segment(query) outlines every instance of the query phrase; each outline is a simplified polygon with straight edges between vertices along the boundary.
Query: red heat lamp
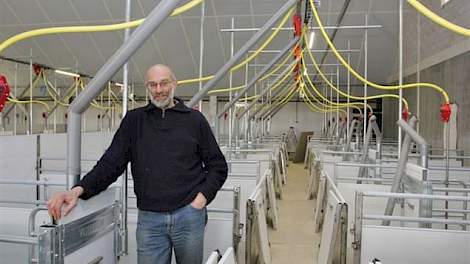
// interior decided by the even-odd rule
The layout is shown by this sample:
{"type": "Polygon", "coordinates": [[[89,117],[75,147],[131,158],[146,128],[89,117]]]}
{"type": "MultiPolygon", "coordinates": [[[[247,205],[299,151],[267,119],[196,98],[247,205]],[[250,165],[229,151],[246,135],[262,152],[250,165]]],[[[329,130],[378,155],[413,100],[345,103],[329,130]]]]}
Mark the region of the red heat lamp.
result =
{"type": "Polygon", "coordinates": [[[10,94],[10,88],[6,78],[4,75],[0,75],[0,112],[2,112],[4,107],[5,107],[7,99],[10,94]]]}

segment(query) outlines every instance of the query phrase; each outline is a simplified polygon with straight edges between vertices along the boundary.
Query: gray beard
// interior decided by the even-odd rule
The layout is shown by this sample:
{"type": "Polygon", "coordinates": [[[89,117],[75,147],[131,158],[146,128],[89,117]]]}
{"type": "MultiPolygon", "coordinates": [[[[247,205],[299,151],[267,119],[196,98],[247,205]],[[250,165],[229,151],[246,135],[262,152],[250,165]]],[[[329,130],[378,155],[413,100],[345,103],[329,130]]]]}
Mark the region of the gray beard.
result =
{"type": "Polygon", "coordinates": [[[153,98],[153,96],[150,96],[150,99],[153,104],[158,108],[162,109],[166,109],[170,104],[174,98],[174,93],[172,90],[169,95],[166,99],[162,101],[158,101],[153,98]]]}

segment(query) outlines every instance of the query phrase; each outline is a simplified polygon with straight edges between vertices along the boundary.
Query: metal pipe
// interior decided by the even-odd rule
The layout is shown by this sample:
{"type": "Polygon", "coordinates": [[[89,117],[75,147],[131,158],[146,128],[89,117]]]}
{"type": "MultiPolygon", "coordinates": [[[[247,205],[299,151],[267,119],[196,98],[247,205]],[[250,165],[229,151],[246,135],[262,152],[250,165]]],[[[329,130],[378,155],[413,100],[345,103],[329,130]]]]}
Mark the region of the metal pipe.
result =
{"type": "MultiPolygon", "coordinates": [[[[363,144],[365,144],[366,138],[366,134],[368,131],[366,132],[366,128],[368,112],[367,105],[367,83],[364,83],[363,93],[364,91],[363,112],[364,110],[363,117],[363,126],[364,140],[363,144]]],[[[364,78],[367,79],[368,77],[368,35],[367,28],[364,32],[364,78]]],[[[367,26],[368,22],[368,14],[365,14],[365,23],[367,26]]]]}
{"type": "MultiPolygon", "coordinates": [[[[348,94],[347,101],[347,122],[350,122],[350,105],[349,107],[350,101],[350,96],[349,98],[350,92],[350,71],[347,71],[347,96],[348,94]]],[[[350,133],[352,133],[350,130],[349,126],[347,124],[347,138],[350,138],[350,133]]],[[[348,64],[350,65],[350,60],[351,54],[352,53],[348,52],[347,59],[348,64]]],[[[348,49],[349,51],[350,47],[350,40],[348,40],[347,50],[348,49]]],[[[349,146],[346,147],[349,148],[349,146]]],[[[324,65],[325,67],[325,64],[324,65]]],[[[350,143],[350,140],[349,141],[350,143]]]]}
{"type": "MultiPolygon", "coordinates": [[[[233,124],[233,116],[234,112],[233,109],[230,109],[228,116],[229,123],[228,126],[229,131],[228,132],[229,139],[228,142],[229,146],[232,147],[233,124]]],[[[230,58],[233,58],[234,54],[234,35],[232,31],[230,39],[230,58]]],[[[233,84],[233,74],[230,70],[229,75],[229,87],[232,88],[233,84]]],[[[232,99],[233,94],[231,89],[229,92],[229,101],[231,102],[233,98],[232,99]]],[[[231,26],[233,29],[234,25],[234,17],[232,17],[231,22],[231,26]]],[[[220,115],[217,117],[220,118],[220,115]]],[[[218,119],[216,119],[217,123],[218,119]]]]}
{"type": "MultiPolygon", "coordinates": [[[[399,54],[399,81],[398,79],[399,86],[403,85],[403,0],[399,0],[399,54]]],[[[399,90],[399,98],[398,105],[399,103],[398,116],[398,120],[402,119],[402,104],[403,92],[401,87],[399,90]]],[[[402,129],[399,125],[398,130],[398,154],[400,155],[401,151],[402,139],[402,129]]]]}
{"type": "MultiPolygon", "coordinates": [[[[324,26],[323,28],[327,30],[336,29],[374,29],[383,28],[383,26],[381,25],[346,25],[344,26],[324,26]]],[[[237,28],[233,29],[227,28],[226,28],[219,30],[222,32],[246,32],[257,31],[261,28],[237,28]]],[[[292,27],[282,27],[280,28],[271,28],[271,30],[275,30],[278,29],[282,31],[291,31],[295,29],[292,27]]],[[[310,28],[309,26],[309,30],[320,30],[320,27],[311,26],[310,28]]]]}
{"type": "MultiPolygon", "coordinates": [[[[242,90],[228,103],[225,106],[219,114],[218,113],[218,118],[221,118],[227,110],[231,108],[243,95],[245,93],[249,91],[259,79],[265,75],[273,66],[276,63],[296,44],[298,43],[300,37],[294,37],[289,43],[279,54],[252,79],[250,81],[246,87],[242,90]]],[[[286,67],[283,71],[272,83],[279,81],[289,71],[291,67],[286,67]]],[[[265,88],[251,104],[250,109],[258,99],[266,94],[270,87],[265,88]]],[[[298,60],[294,60],[289,66],[293,66],[298,60]]],[[[238,118],[239,118],[245,114],[247,110],[245,109],[242,113],[238,118]]]]}
{"type": "MultiPolygon", "coordinates": [[[[391,193],[398,193],[403,181],[403,177],[406,165],[408,159],[408,155],[411,144],[412,136],[408,133],[406,133],[403,143],[403,147],[399,156],[399,158],[396,172],[395,173],[394,180],[391,189],[391,193]]],[[[395,207],[396,199],[394,198],[389,198],[386,207],[385,211],[385,215],[393,215],[394,205],[395,207]]],[[[414,116],[409,119],[408,126],[412,128],[416,127],[417,120],[414,116]]],[[[383,225],[389,225],[391,221],[383,221],[383,225]]],[[[401,119],[398,120],[401,121],[401,119]]]]}
{"type": "MultiPolygon", "coordinates": [[[[358,49],[339,49],[336,51],[341,52],[360,52],[360,50],[358,49]]],[[[322,50],[314,49],[309,50],[313,53],[333,52],[334,51],[324,49],[322,50]]],[[[263,50],[258,53],[277,53],[282,52],[281,50],[263,50]]],[[[250,53],[254,53],[258,51],[254,50],[251,50],[247,52],[250,53]]]]}
{"type": "MultiPolygon", "coordinates": [[[[268,118],[266,117],[272,114],[272,113],[278,109],[282,108],[283,104],[279,103],[277,104],[273,104],[270,106],[264,109],[262,113],[257,116],[259,116],[258,119],[263,119],[268,118]]],[[[283,89],[283,92],[281,93],[280,94],[281,97],[285,96],[290,90],[291,89],[283,89]]]]}
{"type": "Polygon", "coordinates": [[[470,201],[470,197],[462,196],[458,196],[436,195],[420,194],[406,193],[384,192],[363,192],[364,197],[365,196],[372,197],[383,197],[394,198],[415,199],[423,199],[438,200],[459,201],[470,201]]]}
{"type": "Polygon", "coordinates": [[[37,238],[33,238],[24,236],[3,235],[0,235],[0,242],[11,243],[17,244],[36,245],[39,243],[37,238]]]}
{"type": "MultiPolygon", "coordinates": [[[[199,57],[199,78],[203,78],[203,68],[204,48],[204,31],[205,11],[205,1],[201,1],[201,11],[200,30],[200,38],[199,57]]],[[[203,85],[203,81],[199,81],[199,91],[202,90],[203,85]]],[[[200,101],[199,104],[199,110],[202,114],[202,101],[200,101]]]]}
{"type": "Polygon", "coordinates": [[[32,49],[30,49],[30,63],[29,86],[32,88],[28,91],[30,91],[30,95],[29,97],[30,101],[29,106],[30,107],[29,112],[29,134],[32,134],[33,132],[33,106],[32,102],[33,98],[33,68],[32,55],[33,57],[32,49]]]}
{"type": "MultiPolygon", "coordinates": [[[[239,119],[245,115],[258,101],[260,98],[261,97],[265,95],[271,90],[271,86],[267,86],[255,99],[253,99],[251,103],[240,113],[239,114],[237,118],[239,119]]],[[[271,82],[275,84],[286,75],[289,71],[299,60],[294,60],[288,65],[291,67],[286,67],[281,74],[280,74],[271,82]]]]}
{"type": "Polygon", "coordinates": [[[277,20],[291,8],[298,0],[288,0],[265,24],[256,34],[252,36],[234,56],[218,70],[214,77],[205,84],[202,90],[197,93],[188,103],[188,107],[192,107],[204,97],[211,88],[213,88],[241,57],[262,37],[264,36],[277,20]]]}
{"type": "MultiPolygon", "coordinates": [[[[122,178],[121,190],[122,208],[122,228],[123,236],[122,255],[128,255],[128,225],[127,221],[128,217],[128,172],[130,168],[129,164],[128,164],[122,178]]],[[[128,110],[128,75],[128,63],[126,62],[123,67],[123,101],[122,118],[124,118],[128,110]]],[[[128,22],[130,21],[131,11],[131,0],[126,0],[125,13],[125,21],[128,22]]],[[[124,37],[124,43],[128,41],[130,33],[130,29],[126,27],[124,37]]]]}
{"type": "Polygon", "coordinates": [[[390,222],[391,221],[409,222],[424,223],[434,223],[445,224],[464,225],[470,225],[470,221],[460,220],[448,220],[446,219],[428,218],[413,217],[395,216],[371,215],[363,215],[363,219],[374,220],[381,220],[390,222]]]}
{"type": "MultiPolygon", "coordinates": [[[[253,119],[262,109],[267,109],[263,107],[266,105],[261,104],[254,112],[250,113],[249,118],[249,119],[253,119]]],[[[271,93],[271,98],[276,98],[282,92],[284,92],[290,89],[277,89],[272,95],[271,93]]],[[[286,86],[292,83],[292,79],[289,79],[286,84],[283,85],[286,86]]]]}
{"type": "MultiPolygon", "coordinates": [[[[345,0],[342,7],[337,19],[336,24],[336,26],[337,28],[333,29],[331,36],[328,36],[332,43],[333,42],[338,31],[338,27],[340,27],[341,24],[345,14],[349,6],[350,2],[350,0],[345,0]]],[[[326,58],[328,54],[326,53],[325,53],[320,61],[320,70],[326,58]]],[[[331,48],[327,45],[326,44],[326,49],[330,49],[331,48]]]]}
{"type": "Polygon", "coordinates": [[[90,103],[102,90],[106,83],[122,66],[152,34],[159,26],[171,13],[181,0],[166,0],[159,3],[140,26],[133,32],[128,41],[125,42],[98,72],[94,78],[89,83],[87,89],[80,94],[73,102],[69,109],[67,148],[67,185],[68,189],[74,186],[80,179],[81,132],[81,114],[88,108],[90,103]]]}

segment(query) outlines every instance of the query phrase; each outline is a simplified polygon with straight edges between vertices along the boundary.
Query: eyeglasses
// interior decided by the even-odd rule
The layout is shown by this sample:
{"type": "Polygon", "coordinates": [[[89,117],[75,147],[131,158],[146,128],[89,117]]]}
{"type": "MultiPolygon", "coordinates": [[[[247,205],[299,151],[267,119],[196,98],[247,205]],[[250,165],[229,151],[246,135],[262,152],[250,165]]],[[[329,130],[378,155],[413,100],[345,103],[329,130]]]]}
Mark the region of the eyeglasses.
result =
{"type": "Polygon", "coordinates": [[[149,89],[155,89],[159,86],[164,89],[169,87],[173,81],[171,80],[166,79],[159,82],[153,82],[151,81],[146,84],[146,87],[149,89]]]}

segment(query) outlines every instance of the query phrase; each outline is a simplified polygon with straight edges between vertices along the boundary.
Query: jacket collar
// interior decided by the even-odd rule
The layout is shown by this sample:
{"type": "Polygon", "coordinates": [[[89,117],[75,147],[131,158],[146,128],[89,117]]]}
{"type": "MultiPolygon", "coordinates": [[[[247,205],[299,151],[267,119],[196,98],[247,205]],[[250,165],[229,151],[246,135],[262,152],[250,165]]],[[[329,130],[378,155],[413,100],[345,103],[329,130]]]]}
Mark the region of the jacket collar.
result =
{"type": "MultiPolygon", "coordinates": [[[[172,110],[180,112],[190,112],[191,110],[191,109],[187,107],[182,99],[178,97],[174,97],[174,99],[176,102],[174,106],[174,107],[166,109],[165,110],[165,111],[172,110]]],[[[161,109],[156,107],[150,100],[147,106],[145,106],[144,110],[148,112],[153,110],[157,110],[161,111],[161,109]]]]}

